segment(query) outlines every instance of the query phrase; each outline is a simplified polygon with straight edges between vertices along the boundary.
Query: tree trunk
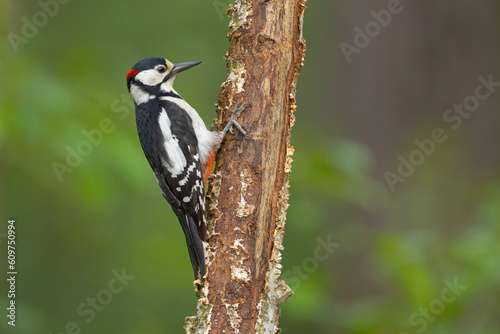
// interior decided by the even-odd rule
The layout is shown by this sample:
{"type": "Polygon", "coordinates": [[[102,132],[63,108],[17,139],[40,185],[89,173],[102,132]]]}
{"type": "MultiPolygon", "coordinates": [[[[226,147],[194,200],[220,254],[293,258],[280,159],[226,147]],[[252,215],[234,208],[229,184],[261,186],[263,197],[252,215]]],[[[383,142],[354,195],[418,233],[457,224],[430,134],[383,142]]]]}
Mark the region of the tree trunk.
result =
{"type": "Polygon", "coordinates": [[[226,56],[228,76],[218,97],[218,124],[221,129],[238,103],[251,103],[240,116],[239,122],[252,138],[247,138],[238,132],[226,136],[217,155],[217,163],[209,184],[207,194],[207,211],[209,226],[207,235],[208,249],[207,277],[204,285],[198,293],[198,310],[195,316],[186,318],[186,333],[278,333],[279,304],[293,293],[283,281],[279,280],[283,231],[288,200],[288,180],[293,149],[290,145],[290,130],[294,123],[296,81],[303,61],[305,45],[302,35],[302,20],[306,0],[263,1],[259,0],[238,0],[228,11],[231,21],[228,35],[230,46],[226,56]]]}

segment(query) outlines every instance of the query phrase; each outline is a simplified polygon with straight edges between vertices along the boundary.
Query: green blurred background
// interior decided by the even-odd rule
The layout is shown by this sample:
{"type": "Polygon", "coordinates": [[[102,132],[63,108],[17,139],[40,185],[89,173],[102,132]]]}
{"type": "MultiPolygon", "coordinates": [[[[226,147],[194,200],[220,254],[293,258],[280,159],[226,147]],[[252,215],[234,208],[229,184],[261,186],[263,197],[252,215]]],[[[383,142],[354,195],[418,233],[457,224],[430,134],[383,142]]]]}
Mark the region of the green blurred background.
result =
{"type": "MultiPolygon", "coordinates": [[[[500,123],[498,86],[465,117],[447,110],[466,101],[473,104],[479,77],[500,81],[498,7],[494,0],[400,1],[308,1],[303,30],[307,43],[306,59],[298,84],[296,121],[291,142],[295,147],[282,273],[296,293],[283,306],[280,325],[284,333],[408,333],[499,334],[500,260],[500,123]],[[387,171],[397,175],[401,159],[415,162],[390,188],[387,171]],[[429,144],[434,129],[442,129],[446,141],[429,144]],[[347,57],[341,50],[347,44],[358,49],[347,57]],[[414,141],[428,143],[426,155],[414,141]],[[357,27],[370,33],[360,38],[357,27]]],[[[134,110],[126,89],[125,75],[135,62],[148,56],[164,56],[175,62],[200,60],[204,63],[176,80],[176,88],[209,124],[215,116],[214,102],[226,75],[223,57],[227,49],[227,1],[87,1],[0,1],[0,182],[0,277],[1,333],[62,333],[80,329],[82,333],[181,333],[185,316],[194,315],[196,299],[191,285],[192,275],[182,231],[161,193],[140,148],[135,127],[134,110]],[[17,327],[7,326],[6,244],[7,220],[15,218],[17,229],[17,327]],[[56,175],[53,162],[65,164],[69,149],[88,150],[72,169],[56,175]],[[130,276],[123,289],[112,278],[123,271],[130,276]],[[96,145],[85,146],[86,132],[94,133],[96,145]],[[96,135],[103,119],[107,132],[96,135]],[[96,298],[98,312],[86,304],[96,298]],[[30,30],[26,21],[39,25],[30,30]]]]}

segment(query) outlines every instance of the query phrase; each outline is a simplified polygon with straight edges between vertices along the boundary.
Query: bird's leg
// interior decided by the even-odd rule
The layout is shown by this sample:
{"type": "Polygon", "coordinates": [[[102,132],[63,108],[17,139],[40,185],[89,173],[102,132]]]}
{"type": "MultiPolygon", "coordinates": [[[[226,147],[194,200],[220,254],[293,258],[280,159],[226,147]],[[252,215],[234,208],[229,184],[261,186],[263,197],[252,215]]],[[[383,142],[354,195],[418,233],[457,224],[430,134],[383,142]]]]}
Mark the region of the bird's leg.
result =
{"type": "Polygon", "coordinates": [[[227,132],[228,131],[234,134],[233,129],[233,125],[244,135],[250,138],[251,138],[247,133],[239,124],[236,120],[240,115],[241,113],[245,108],[246,107],[251,105],[247,103],[244,104],[238,104],[234,110],[228,122],[224,128],[220,133],[221,134],[221,138],[223,138],[227,132]]]}

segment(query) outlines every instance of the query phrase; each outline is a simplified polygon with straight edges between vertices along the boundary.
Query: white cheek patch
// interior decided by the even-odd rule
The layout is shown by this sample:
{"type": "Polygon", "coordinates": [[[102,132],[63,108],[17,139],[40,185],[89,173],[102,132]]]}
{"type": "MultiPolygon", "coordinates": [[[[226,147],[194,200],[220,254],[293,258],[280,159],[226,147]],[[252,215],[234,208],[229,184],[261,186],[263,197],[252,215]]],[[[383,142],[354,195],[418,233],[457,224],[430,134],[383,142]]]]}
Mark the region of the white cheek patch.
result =
{"type": "Polygon", "coordinates": [[[162,74],[160,73],[154,69],[148,69],[150,70],[145,70],[138,73],[135,77],[136,80],[139,81],[145,85],[151,86],[155,86],[161,83],[167,74],[165,73],[162,74]]]}
{"type": "Polygon", "coordinates": [[[148,102],[149,101],[155,98],[155,96],[149,94],[133,83],[130,87],[130,92],[134,100],[134,101],[137,105],[148,102]]]}
{"type": "Polygon", "coordinates": [[[165,82],[160,85],[162,91],[167,93],[169,92],[173,92],[177,94],[173,88],[173,84],[175,79],[175,76],[174,76],[170,78],[165,82]]]}
{"type": "Polygon", "coordinates": [[[163,108],[160,113],[158,121],[159,121],[160,128],[164,138],[164,143],[165,149],[168,155],[169,161],[165,163],[168,170],[172,174],[173,178],[182,173],[186,166],[187,162],[182,150],[179,145],[178,140],[171,132],[171,123],[165,110],[163,108]]]}

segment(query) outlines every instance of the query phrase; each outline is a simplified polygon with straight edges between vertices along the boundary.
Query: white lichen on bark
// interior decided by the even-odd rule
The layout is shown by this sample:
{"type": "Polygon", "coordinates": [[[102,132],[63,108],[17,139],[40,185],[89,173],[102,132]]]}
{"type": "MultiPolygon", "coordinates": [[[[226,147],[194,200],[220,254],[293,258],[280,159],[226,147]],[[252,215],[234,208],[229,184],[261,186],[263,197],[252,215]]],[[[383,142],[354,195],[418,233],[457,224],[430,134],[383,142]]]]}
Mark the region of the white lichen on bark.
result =
{"type": "Polygon", "coordinates": [[[228,35],[232,34],[235,31],[242,26],[247,23],[247,18],[250,13],[250,7],[248,3],[242,0],[236,0],[234,4],[230,4],[230,8],[226,12],[230,17],[229,30],[228,35]]]}
{"type": "Polygon", "coordinates": [[[250,269],[246,267],[239,267],[232,265],[231,266],[231,279],[233,280],[237,280],[245,282],[249,282],[250,280],[250,269]]]}
{"type": "Polygon", "coordinates": [[[242,63],[236,63],[231,69],[231,70],[228,76],[228,81],[232,83],[231,84],[236,93],[240,93],[244,91],[244,88],[243,88],[245,81],[246,72],[242,63]]]}
{"type": "Polygon", "coordinates": [[[202,289],[198,291],[198,297],[197,312],[195,316],[187,317],[185,319],[185,324],[184,328],[187,334],[206,334],[210,331],[211,325],[212,305],[207,302],[206,296],[208,295],[209,285],[206,281],[202,289]]]}
{"type": "Polygon", "coordinates": [[[252,180],[248,171],[246,169],[240,173],[241,188],[240,189],[240,200],[238,203],[238,207],[236,212],[236,216],[241,218],[250,216],[256,209],[254,205],[248,203],[245,198],[248,188],[251,184],[252,180]]]}
{"type": "Polygon", "coordinates": [[[232,329],[234,329],[235,334],[239,334],[240,332],[239,330],[242,319],[238,314],[238,310],[239,304],[237,303],[233,304],[225,304],[227,311],[227,316],[228,314],[230,324],[232,329]]]}
{"type": "MultiPolygon", "coordinates": [[[[206,211],[218,210],[218,206],[219,202],[218,201],[221,189],[222,176],[220,170],[210,176],[208,184],[210,185],[207,191],[207,198],[206,205],[207,203],[206,211]]],[[[207,225],[207,239],[209,239],[214,233],[215,226],[217,219],[212,220],[214,221],[209,221],[207,225]]]]}
{"type": "MultiPolygon", "coordinates": [[[[246,75],[246,71],[244,67],[244,63],[230,58],[226,52],[225,58],[228,72],[228,76],[224,83],[221,85],[222,87],[231,86],[235,94],[243,92],[246,75]]],[[[251,11],[249,4],[242,0],[236,0],[234,5],[230,3],[230,7],[227,12],[231,19],[229,24],[229,28],[228,37],[239,28],[248,23],[247,18],[251,11]]]]}
{"type": "Polygon", "coordinates": [[[248,258],[244,255],[247,255],[246,250],[242,243],[244,239],[236,239],[231,247],[230,245],[229,248],[234,249],[235,254],[231,256],[232,261],[236,265],[231,265],[230,270],[231,268],[231,279],[240,281],[245,282],[249,282],[251,277],[251,271],[249,267],[244,265],[244,261],[248,258]]]}

